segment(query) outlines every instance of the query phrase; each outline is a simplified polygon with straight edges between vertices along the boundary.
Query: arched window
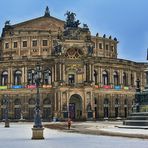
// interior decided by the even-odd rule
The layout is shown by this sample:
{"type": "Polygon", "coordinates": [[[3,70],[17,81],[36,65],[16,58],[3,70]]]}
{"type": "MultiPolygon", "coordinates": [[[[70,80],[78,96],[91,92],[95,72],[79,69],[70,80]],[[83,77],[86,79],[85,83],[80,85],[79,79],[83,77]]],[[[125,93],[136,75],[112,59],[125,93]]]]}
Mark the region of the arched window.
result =
{"type": "Polygon", "coordinates": [[[29,98],[29,105],[35,105],[35,99],[31,98],[30,100],[29,98]]]}
{"type": "Polygon", "coordinates": [[[1,77],[1,85],[4,86],[8,84],[8,73],[9,72],[6,71],[2,72],[1,77]]]}
{"type": "Polygon", "coordinates": [[[94,70],[94,80],[96,86],[97,84],[97,75],[98,75],[96,70],[94,70]]]}
{"type": "Polygon", "coordinates": [[[114,71],[116,72],[113,73],[114,85],[119,85],[119,77],[118,72],[114,71]]]}
{"type": "Polygon", "coordinates": [[[34,78],[35,74],[33,69],[30,70],[29,69],[27,75],[28,85],[32,85],[35,84],[35,79],[34,78]]]}
{"type": "Polygon", "coordinates": [[[45,100],[44,98],[43,105],[50,105],[51,103],[51,99],[50,98],[46,98],[45,100]]]}
{"type": "Polygon", "coordinates": [[[134,86],[134,76],[135,75],[131,74],[131,86],[134,86]]]}
{"type": "Polygon", "coordinates": [[[127,86],[127,75],[124,71],[123,73],[123,85],[126,86],[127,86]]]}
{"type": "Polygon", "coordinates": [[[20,99],[15,99],[14,104],[15,105],[21,105],[21,103],[20,99]]]}
{"type": "Polygon", "coordinates": [[[52,74],[50,70],[48,68],[46,71],[45,69],[43,76],[44,76],[43,80],[44,78],[44,84],[47,85],[51,84],[52,82],[52,74]]]}
{"type": "Polygon", "coordinates": [[[108,118],[109,114],[109,102],[108,98],[105,98],[104,101],[104,118],[108,118]]]}
{"type": "Polygon", "coordinates": [[[21,71],[18,71],[18,70],[14,72],[14,85],[21,85],[21,79],[22,75],[21,71]]]}
{"type": "Polygon", "coordinates": [[[104,71],[102,77],[103,75],[103,85],[108,85],[109,83],[109,79],[108,72],[106,71],[104,71]]]}

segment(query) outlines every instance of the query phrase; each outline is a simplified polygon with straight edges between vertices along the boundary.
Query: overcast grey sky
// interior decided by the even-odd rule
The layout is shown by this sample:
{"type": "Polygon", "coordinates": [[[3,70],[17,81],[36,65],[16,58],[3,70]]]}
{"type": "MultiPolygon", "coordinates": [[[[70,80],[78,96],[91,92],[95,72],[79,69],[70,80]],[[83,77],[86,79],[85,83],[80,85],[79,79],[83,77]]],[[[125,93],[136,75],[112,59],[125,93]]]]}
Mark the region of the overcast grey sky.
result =
{"type": "Polygon", "coordinates": [[[46,6],[48,5],[50,10],[51,15],[60,19],[64,20],[65,18],[64,14],[67,10],[75,12],[77,14],[76,18],[80,20],[81,24],[86,23],[89,27],[93,36],[98,32],[101,37],[104,33],[108,38],[110,35],[114,38],[115,37],[119,40],[118,49],[118,57],[130,60],[137,61],[141,62],[146,61],[146,53],[148,46],[148,0],[1,0],[0,7],[0,29],[2,29],[6,20],[10,20],[12,25],[13,24],[17,23],[44,15],[44,11],[46,6]]]}

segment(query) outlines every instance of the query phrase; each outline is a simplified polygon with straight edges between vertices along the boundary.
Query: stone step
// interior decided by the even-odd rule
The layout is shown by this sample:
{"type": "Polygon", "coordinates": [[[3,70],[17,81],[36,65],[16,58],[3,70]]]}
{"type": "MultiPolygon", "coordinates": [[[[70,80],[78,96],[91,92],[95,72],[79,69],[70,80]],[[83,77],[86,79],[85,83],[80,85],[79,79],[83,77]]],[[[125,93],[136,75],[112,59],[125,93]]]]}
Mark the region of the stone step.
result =
{"type": "Polygon", "coordinates": [[[131,113],[130,116],[148,116],[148,112],[137,112],[135,113],[131,113]]]}
{"type": "Polygon", "coordinates": [[[136,126],[148,126],[148,120],[124,120],[123,123],[123,125],[127,125],[136,126]]]}
{"type": "Polygon", "coordinates": [[[128,115],[127,120],[148,120],[148,116],[129,116],[128,115]]]}

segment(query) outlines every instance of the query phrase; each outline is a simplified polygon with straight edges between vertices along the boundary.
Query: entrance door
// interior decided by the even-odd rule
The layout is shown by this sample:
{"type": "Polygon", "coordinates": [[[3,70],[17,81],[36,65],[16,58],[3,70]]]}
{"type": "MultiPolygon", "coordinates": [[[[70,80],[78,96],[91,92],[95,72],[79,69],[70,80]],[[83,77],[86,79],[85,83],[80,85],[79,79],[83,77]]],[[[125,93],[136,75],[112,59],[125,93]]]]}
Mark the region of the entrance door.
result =
{"type": "Polygon", "coordinates": [[[74,103],[70,103],[69,106],[69,116],[71,119],[75,119],[75,104],[74,103]]]}
{"type": "Polygon", "coordinates": [[[76,94],[75,94],[71,96],[69,102],[69,117],[73,119],[78,119],[76,120],[82,119],[82,99],[80,95],[76,94]]]}

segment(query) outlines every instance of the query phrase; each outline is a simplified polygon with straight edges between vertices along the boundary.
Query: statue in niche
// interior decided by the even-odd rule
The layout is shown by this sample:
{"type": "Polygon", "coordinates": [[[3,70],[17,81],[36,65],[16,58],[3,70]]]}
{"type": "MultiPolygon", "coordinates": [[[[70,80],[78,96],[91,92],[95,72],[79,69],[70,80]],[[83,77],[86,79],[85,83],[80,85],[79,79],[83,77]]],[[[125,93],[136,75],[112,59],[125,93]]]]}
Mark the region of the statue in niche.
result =
{"type": "Polygon", "coordinates": [[[91,111],[91,104],[89,102],[87,106],[87,111],[91,111]]]}
{"type": "Polygon", "coordinates": [[[54,48],[54,50],[55,54],[59,55],[62,51],[62,45],[58,43],[54,48]]]}
{"type": "Polygon", "coordinates": [[[88,55],[92,55],[93,53],[93,48],[95,48],[91,45],[89,45],[88,48],[88,55]]]}

